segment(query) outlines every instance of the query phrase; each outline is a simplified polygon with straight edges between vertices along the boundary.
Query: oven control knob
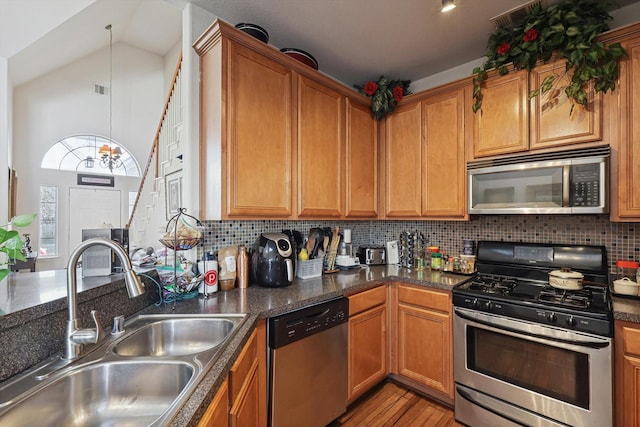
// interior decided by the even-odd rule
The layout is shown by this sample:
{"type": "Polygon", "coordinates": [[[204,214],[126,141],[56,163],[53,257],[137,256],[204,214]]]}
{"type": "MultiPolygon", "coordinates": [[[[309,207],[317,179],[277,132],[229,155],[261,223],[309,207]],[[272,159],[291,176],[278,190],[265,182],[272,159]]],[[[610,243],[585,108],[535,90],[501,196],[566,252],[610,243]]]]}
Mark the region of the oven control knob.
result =
{"type": "Polygon", "coordinates": [[[478,308],[479,304],[479,302],[477,298],[473,298],[471,301],[471,307],[474,308],[478,308]]]}
{"type": "Polygon", "coordinates": [[[547,320],[551,323],[556,323],[557,321],[557,316],[553,313],[549,313],[547,317],[547,320]]]}
{"type": "Polygon", "coordinates": [[[567,325],[571,327],[577,326],[576,325],[577,323],[573,316],[569,316],[566,321],[567,325]]]}
{"type": "Polygon", "coordinates": [[[492,307],[492,302],[490,301],[483,301],[482,306],[483,304],[483,309],[487,311],[490,311],[492,307]]]}

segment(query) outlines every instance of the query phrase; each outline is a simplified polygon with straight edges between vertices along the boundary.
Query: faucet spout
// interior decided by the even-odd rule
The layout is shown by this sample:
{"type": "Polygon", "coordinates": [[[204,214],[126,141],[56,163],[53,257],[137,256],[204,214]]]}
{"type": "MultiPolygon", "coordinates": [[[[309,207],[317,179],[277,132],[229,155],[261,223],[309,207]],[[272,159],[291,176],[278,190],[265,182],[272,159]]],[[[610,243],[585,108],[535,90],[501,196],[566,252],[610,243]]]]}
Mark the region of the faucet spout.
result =
{"type": "Polygon", "coordinates": [[[69,360],[79,357],[83,344],[90,343],[96,343],[103,337],[103,330],[99,323],[96,312],[92,310],[92,315],[95,324],[95,328],[87,329],[80,329],[78,325],[77,313],[78,309],[77,304],[77,279],[76,274],[77,264],[83,252],[90,247],[99,245],[108,247],[113,251],[120,260],[123,265],[125,284],[129,297],[132,298],[140,295],[145,292],[144,286],[133,270],[131,262],[125,250],[118,244],[111,240],[103,238],[93,238],[84,241],[73,250],[70,256],[67,266],[68,321],[67,319],[66,343],[65,358],[69,360]]]}

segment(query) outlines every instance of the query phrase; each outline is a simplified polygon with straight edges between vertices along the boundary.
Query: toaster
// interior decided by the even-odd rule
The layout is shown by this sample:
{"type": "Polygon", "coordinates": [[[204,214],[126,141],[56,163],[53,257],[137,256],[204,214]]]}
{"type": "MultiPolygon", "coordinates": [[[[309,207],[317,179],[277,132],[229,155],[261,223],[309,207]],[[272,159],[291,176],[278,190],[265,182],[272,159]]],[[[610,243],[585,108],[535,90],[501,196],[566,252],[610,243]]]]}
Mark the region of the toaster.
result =
{"type": "Polygon", "coordinates": [[[381,265],[386,264],[386,255],[384,247],[359,247],[357,254],[361,265],[381,265]]]}

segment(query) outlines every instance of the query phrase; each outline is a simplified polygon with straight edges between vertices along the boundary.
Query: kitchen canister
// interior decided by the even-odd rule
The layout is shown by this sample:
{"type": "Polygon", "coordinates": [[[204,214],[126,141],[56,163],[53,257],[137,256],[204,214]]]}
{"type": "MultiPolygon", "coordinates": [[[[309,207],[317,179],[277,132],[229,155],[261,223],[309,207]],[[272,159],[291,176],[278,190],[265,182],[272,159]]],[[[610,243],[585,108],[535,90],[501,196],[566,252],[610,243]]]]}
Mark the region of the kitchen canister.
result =
{"type": "Polygon", "coordinates": [[[203,257],[203,261],[198,261],[198,269],[203,276],[203,280],[198,289],[199,293],[207,296],[218,291],[218,263],[212,252],[207,252],[203,257]]]}

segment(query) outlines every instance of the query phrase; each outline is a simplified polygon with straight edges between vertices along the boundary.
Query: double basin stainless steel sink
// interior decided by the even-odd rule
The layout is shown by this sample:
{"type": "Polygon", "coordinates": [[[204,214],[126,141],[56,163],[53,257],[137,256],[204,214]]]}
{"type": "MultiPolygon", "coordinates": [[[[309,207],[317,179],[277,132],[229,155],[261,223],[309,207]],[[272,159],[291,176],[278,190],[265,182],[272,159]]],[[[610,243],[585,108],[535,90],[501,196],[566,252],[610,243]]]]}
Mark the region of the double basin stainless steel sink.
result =
{"type": "Polygon", "coordinates": [[[202,378],[217,359],[227,343],[245,320],[246,315],[140,315],[127,321],[125,333],[117,337],[110,337],[84,356],[72,362],[54,361],[32,370],[0,387],[0,425],[16,426],[160,426],[168,423],[188,399],[202,378]]]}

